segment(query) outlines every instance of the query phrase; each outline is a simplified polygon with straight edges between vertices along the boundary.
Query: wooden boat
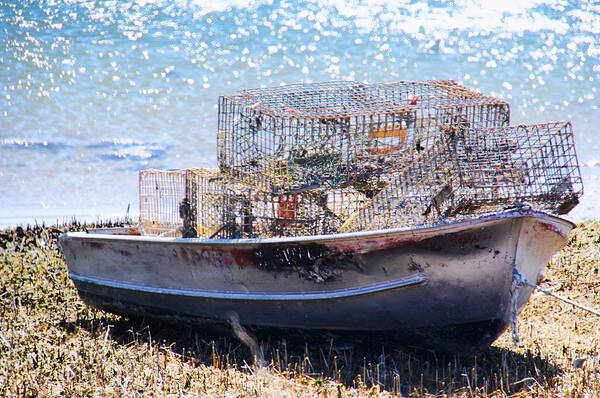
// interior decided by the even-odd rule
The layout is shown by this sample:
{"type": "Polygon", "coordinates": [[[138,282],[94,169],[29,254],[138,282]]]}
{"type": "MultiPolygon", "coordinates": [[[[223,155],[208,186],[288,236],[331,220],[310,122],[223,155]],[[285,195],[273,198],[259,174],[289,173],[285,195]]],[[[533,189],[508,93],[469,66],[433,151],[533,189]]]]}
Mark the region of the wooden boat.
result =
{"type": "Polygon", "coordinates": [[[504,331],[527,301],[532,288],[517,286],[520,277],[536,282],[550,257],[565,244],[574,225],[568,220],[524,206],[447,224],[325,235],[255,239],[211,239],[138,236],[135,229],[102,229],[64,234],[60,238],[60,245],[73,281],[82,299],[89,305],[116,313],[201,322],[226,323],[231,313],[237,313],[241,324],[247,326],[382,334],[407,343],[445,349],[486,348],[504,331]]]}

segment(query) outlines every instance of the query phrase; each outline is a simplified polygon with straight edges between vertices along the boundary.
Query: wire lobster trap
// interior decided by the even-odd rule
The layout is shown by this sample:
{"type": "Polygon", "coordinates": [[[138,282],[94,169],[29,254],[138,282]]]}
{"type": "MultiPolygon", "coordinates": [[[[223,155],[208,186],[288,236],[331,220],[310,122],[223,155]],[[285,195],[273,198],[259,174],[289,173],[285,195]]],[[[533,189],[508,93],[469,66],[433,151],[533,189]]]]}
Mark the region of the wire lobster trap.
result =
{"type": "Polygon", "coordinates": [[[384,185],[380,179],[391,171],[402,168],[411,150],[426,150],[434,144],[430,136],[442,126],[460,125],[466,128],[483,128],[509,125],[509,105],[505,102],[476,92],[461,86],[452,81],[428,81],[424,82],[401,82],[385,84],[368,84],[353,82],[338,82],[292,85],[275,88],[243,90],[237,95],[220,97],[219,105],[217,152],[220,170],[247,184],[260,184],[265,190],[280,193],[290,193],[313,189],[330,189],[350,186],[366,192],[376,191],[384,185]]]}
{"type": "Polygon", "coordinates": [[[172,171],[144,170],[139,172],[140,227],[144,234],[149,235],[156,235],[171,236],[181,232],[181,220],[173,215],[178,213],[179,202],[185,197],[185,171],[172,171]]]}
{"type": "Polygon", "coordinates": [[[408,226],[436,223],[509,208],[520,202],[528,202],[537,207],[558,214],[565,214],[577,204],[583,192],[583,187],[575,150],[571,122],[553,122],[552,123],[481,129],[469,129],[458,126],[448,126],[441,128],[432,149],[414,157],[370,202],[347,220],[340,228],[340,232],[408,226]]]}
{"type": "Polygon", "coordinates": [[[583,187],[575,149],[571,122],[552,122],[550,123],[514,126],[509,128],[467,131],[463,134],[453,136],[449,148],[456,153],[455,164],[460,173],[456,194],[470,201],[469,207],[483,207],[500,204],[506,205],[512,202],[529,202],[539,208],[558,214],[565,214],[577,204],[583,192],[583,187]]]}
{"type": "MultiPolygon", "coordinates": [[[[303,236],[308,235],[331,234],[337,232],[345,220],[365,205],[368,200],[364,195],[357,191],[350,189],[325,190],[312,190],[294,194],[288,193],[272,195],[263,191],[256,192],[252,198],[252,205],[251,218],[243,222],[243,226],[248,227],[247,233],[239,237],[303,236]]],[[[240,226],[239,217],[235,223],[240,226]]]]}
{"type": "Polygon", "coordinates": [[[139,173],[140,222],[144,234],[148,235],[193,237],[210,235],[220,227],[220,220],[215,218],[216,209],[223,208],[225,193],[225,188],[216,182],[220,176],[218,169],[183,169],[181,170],[144,170],[139,173]]]}
{"type": "Polygon", "coordinates": [[[188,169],[184,170],[145,170],[140,172],[140,224],[145,235],[149,235],[231,239],[238,238],[260,238],[278,236],[293,236],[335,233],[347,218],[365,205],[368,199],[358,191],[350,189],[339,189],[327,191],[313,190],[301,193],[276,195],[235,181],[215,169],[188,169]]]}

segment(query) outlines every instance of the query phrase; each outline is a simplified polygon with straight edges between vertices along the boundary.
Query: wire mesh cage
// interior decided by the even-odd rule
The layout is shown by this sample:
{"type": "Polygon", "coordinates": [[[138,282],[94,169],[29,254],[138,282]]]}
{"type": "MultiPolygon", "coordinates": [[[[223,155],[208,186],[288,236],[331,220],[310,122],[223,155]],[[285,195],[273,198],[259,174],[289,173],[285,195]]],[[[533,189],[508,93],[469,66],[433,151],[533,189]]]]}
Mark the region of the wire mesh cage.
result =
{"type": "Polygon", "coordinates": [[[414,156],[412,161],[401,171],[364,207],[347,220],[340,228],[341,232],[371,229],[378,229],[436,223],[511,207],[520,202],[528,202],[539,208],[558,214],[565,214],[577,204],[583,192],[583,187],[575,150],[571,122],[553,122],[552,123],[481,129],[464,129],[456,126],[441,128],[433,149],[414,156]]]}
{"type": "Polygon", "coordinates": [[[140,224],[145,234],[150,235],[195,237],[196,236],[207,236],[213,233],[219,227],[220,223],[215,217],[218,212],[214,210],[223,207],[225,189],[217,182],[220,174],[217,169],[151,170],[139,171],[140,224]]]}
{"type": "Polygon", "coordinates": [[[180,171],[142,170],[139,174],[140,226],[143,232],[148,235],[168,235],[180,233],[181,221],[177,215],[179,203],[185,195],[185,171],[180,171]]]}
{"type": "Polygon", "coordinates": [[[145,235],[152,235],[232,239],[280,236],[293,236],[336,233],[343,222],[367,203],[367,198],[358,191],[346,188],[327,191],[315,190],[292,194],[282,194],[276,195],[235,181],[215,169],[187,169],[166,171],[158,170],[145,170],[140,172],[140,223],[145,235]]]}
{"type": "Polygon", "coordinates": [[[242,90],[239,95],[221,97],[219,101],[217,152],[220,169],[241,181],[251,184],[260,184],[267,190],[284,193],[317,188],[327,189],[348,186],[367,191],[382,187],[381,176],[402,167],[412,149],[425,149],[433,145],[430,135],[442,126],[459,125],[469,129],[509,125],[509,105],[505,102],[476,92],[461,86],[452,81],[428,81],[423,82],[402,82],[383,84],[368,84],[353,82],[335,82],[282,86],[277,88],[242,90]]]}

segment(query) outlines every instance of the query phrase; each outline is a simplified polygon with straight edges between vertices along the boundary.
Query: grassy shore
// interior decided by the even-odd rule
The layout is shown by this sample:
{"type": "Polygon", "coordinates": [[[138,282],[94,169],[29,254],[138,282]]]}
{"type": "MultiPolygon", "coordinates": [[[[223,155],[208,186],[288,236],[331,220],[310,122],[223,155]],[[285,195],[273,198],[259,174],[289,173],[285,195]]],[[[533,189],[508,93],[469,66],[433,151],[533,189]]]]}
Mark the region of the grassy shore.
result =
{"type": "MultiPolygon", "coordinates": [[[[0,396],[135,396],[328,397],[447,396],[470,397],[536,396],[541,397],[600,397],[600,318],[536,292],[519,318],[520,344],[515,346],[508,331],[485,354],[471,358],[441,358],[432,353],[377,342],[316,340],[307,343],[298,336],[274,336],[260,340],[259,361],[249,348],[233,336],[211,333],[187,325],[160,323],[117,316],[87,307],[78,298],[56,244],[57,235],[68,229],[81,229],[86,226],[74,224],[63,227],[40,227],[0,231],[0,396]]],[[[600,308],[600,221],[579,224],[567,245],[548,265],[542,287],[592,307],[600,308]]]]}

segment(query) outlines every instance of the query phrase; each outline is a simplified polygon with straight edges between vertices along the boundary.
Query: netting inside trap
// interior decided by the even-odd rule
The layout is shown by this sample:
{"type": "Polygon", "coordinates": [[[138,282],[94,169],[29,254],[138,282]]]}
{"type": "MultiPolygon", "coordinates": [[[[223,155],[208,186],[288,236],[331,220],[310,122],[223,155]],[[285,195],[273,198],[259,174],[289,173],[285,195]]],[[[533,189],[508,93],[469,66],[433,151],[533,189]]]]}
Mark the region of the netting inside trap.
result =
{"type": "Polygon", "coordinates": [[[351,186],[357,189],[376,189],[381,186],[381,177],[404,166],[407,154],[413,149],[420,150],[431,147],[430,135],[442,126],[461,125],[467,128],[482,128],[509,125],[509,108],[507,103],[462,87],[451,81],[431,81],[426,82],[402,82],[386,84],[367,84],[352,82],[340,82],[294,85],[266,89],[244,90],[238,95],[220,97],[219,108],[217,154],[221,170],[248,184],[261,184],[266,190],[283,193],[316,188],[328,189],[341,186],[351,186]]]}

